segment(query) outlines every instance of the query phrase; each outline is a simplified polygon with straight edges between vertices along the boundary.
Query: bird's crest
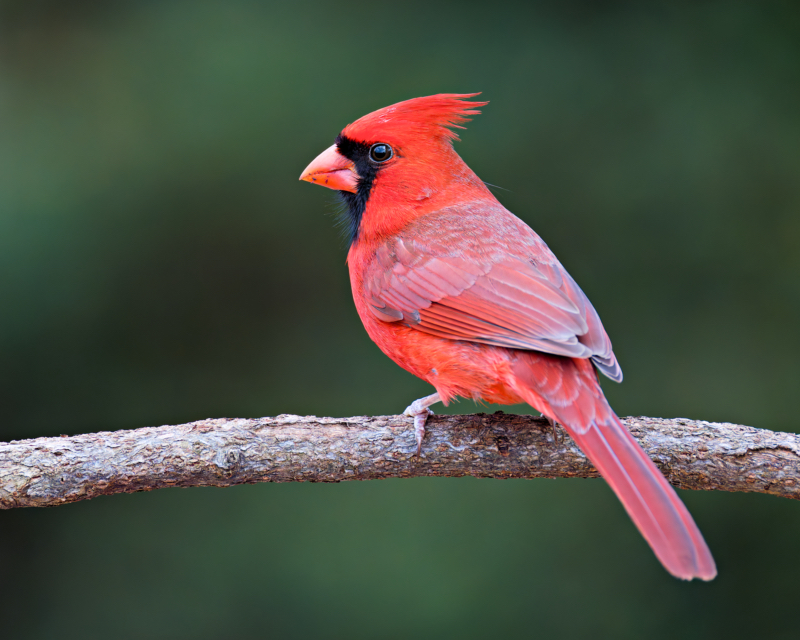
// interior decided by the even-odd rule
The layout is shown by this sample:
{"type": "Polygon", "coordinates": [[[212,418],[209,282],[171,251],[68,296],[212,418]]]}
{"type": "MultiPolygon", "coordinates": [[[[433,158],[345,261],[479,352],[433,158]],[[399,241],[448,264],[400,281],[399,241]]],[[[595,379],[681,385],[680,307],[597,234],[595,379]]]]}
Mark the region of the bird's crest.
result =
{"type": "Polygon", "coordinates": [[[484,101],[467,101],[480,93],[471,94],[440,94],[410,99],[378,110],[366,115],[346,127],[341,133],[345,136],[356,140],[370,139],[376,132],[387,133],[414,133],[437,136],[449,141],[459,139],[453,128],[465,128],[461,125],[470,120],[469,116],[479,114],[478,108],[489,103],[484,101]]]}

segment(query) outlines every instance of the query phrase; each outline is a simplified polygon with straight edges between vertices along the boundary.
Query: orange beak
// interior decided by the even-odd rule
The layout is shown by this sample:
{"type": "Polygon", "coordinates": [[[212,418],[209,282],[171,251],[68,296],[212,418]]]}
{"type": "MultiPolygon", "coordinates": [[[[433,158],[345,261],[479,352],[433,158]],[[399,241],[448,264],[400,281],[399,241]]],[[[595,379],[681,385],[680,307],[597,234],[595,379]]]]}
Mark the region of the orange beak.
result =
{"type": "Polygon", "coordinates": [[[358,176],[353,163],[338,152],[335,143],[316,157],[304,170],[299,179],[305,181],[341,191],[357,192],[358,176]]]}

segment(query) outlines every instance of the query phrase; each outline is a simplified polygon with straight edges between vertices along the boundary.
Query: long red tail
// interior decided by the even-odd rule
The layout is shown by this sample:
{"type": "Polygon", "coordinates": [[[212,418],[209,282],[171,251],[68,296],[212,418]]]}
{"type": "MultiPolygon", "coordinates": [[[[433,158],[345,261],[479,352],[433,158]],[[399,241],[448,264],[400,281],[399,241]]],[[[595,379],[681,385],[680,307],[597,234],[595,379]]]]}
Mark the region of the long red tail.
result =
{"type": "Polygon", "coordinates": [[[701,534],[688,511],[672,487],[630,434],[607,403],[597,380],[597,375],[589,361],[531,352],[521,353],[513,366],[516,391],[531,405],[562,424],[615,492],[633,521],[667,571],[678,578],[712,580],[716,575],[715,563],[701,534]]]}

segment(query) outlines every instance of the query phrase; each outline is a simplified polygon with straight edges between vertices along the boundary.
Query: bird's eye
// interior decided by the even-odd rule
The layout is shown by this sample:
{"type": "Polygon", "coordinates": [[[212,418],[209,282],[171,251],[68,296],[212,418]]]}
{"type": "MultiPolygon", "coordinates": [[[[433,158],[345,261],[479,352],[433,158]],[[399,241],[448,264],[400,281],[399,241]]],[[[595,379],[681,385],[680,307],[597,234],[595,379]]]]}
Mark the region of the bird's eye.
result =
{"type": "Polygon", "coordinates": [[[392,148],[388,145],[384,143],[375,143],[370,149],[370,158],[375,162],[380,163],[389,160],[393,154],[392,148]]]}

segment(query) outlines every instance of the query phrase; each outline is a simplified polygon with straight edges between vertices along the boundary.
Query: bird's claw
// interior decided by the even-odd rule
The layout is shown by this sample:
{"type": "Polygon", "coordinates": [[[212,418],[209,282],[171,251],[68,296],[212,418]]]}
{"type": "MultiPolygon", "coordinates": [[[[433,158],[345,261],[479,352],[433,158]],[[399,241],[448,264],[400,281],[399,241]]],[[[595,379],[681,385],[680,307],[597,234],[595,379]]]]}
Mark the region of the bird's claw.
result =
{"type": "Polygon", "coordinates": [[[425,426],[428,416],[435,414],[428,408],[431,404],[441,401],[438,392],[429,396],[417,400],[407,407],[402,414],[414,418],[414,429],[417,445],[416,456],[420,458],[422,443],[425,432],[425,426]]]}
{"type": "Polygon", "coordinates": [[[414,418],[414,431],[417,444],[416,456],[420,458],[422,444],[425,433],[425,426],[428,416],[434,415],[434,412],[423,406],[414,406],[421,401],[416,401],[404,411],[404,415],[414,418]]]}
{"type": "Polygon", "coordinates": [[[423,440],[425,433],[425,426],[428,416],[433,415],[434,412],[426,408],[420,413],[414,415],[414,429],[417,445],[416,456],[421,458],[421,449],[423,440]]]}
{"type": "Polygon", "coordinates": [[[553,441],[554,445],[559,443],[558,434],[556,428],[557,422],[553,419],[548,416],[545,416],[550,426],[552,431],[553,441]]]}

